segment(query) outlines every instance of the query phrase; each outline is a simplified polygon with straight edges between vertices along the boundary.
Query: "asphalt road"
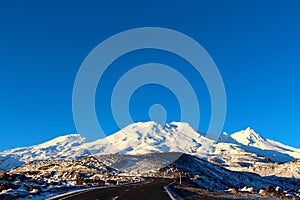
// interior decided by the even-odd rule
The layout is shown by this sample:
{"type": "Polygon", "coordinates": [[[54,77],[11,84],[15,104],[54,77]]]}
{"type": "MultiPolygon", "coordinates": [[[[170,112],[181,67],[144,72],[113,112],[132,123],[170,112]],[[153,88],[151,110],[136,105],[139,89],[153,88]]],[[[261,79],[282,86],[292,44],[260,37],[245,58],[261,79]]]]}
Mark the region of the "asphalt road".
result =
{"type": "Polygon", "coordinates": [[[64,196],[56,199],[65,200],[102,200],[154,200],[152,199],[159,200],[171,200],[167,193],[164,189],[164,187],[173,181],[169,179],[154,179],[152,182],[138,185],[130,185],[111,188],[105,188],[89,191],[81,192],[64,196]]]}

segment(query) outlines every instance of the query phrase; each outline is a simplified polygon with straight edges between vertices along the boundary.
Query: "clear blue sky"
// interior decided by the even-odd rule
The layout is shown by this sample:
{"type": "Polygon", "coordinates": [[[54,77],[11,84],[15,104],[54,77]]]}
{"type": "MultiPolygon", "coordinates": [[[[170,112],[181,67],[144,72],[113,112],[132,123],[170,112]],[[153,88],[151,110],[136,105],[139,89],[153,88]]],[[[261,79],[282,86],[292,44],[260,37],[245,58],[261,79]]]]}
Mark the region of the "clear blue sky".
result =
{"type": "MultiPolygon", "coordinates": [[[[82,1],[9,1],[0,3],[0,98],[0,150],[21,146],[26,146],[40,143],[58,136],[76,132],[72,115],[72,90],[76,74],[83,60],[93,48],[108,37],[122,31],[136,27],[155,26],[173,29],[185,33],[199,42],[209,53],[217,65],[225,83],[228,103],[224,131],[231,133],[250,126],[267,137],[299,148],[300,120],[300,76],[300,1],[238,1],[138,1],[82,1]]],[[[102,125],[108,134],[118,130],[112,121],[111,114],[107,108],[110,102],[103,94],[109,94],[110,86],[120,74],[113,70],[119,65],[133,66],[144,62],[155,61],[179,68],[186,64],[176,56],[163,52],[152,50],[140,52],[134,52],[117,60],[102,81],[107,82],[107,88],[98,88],[96,102],[97,110],[104,110],[103,115],[99,116],[102,125]]],[[[149,104],[161,103],[172,109],[168,116],[168,121],[179,120],[177,101],[167,89],[154,85],[148,85],[138,90],[132,98],[131,112],[136,121],[147,121],[149,104]],[[149,98],[144,98],[147,93],[149,98]]],[[[204,82],[199,84],[202,122],[200,129],[205,130],[208,125],[210,100],[204,82]]],[[[197,77],[190,76],[191,82],[196,81],[197,77]]],[[[188,76],[192,71],[181,71],[188,76]]]]}

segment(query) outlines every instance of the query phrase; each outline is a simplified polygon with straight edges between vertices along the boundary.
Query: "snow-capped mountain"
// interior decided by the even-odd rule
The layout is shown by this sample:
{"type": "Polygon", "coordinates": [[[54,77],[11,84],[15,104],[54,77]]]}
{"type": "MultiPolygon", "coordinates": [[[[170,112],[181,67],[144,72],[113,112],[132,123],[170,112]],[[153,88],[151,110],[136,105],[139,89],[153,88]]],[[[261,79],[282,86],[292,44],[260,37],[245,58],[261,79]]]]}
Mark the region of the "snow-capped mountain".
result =
{"type": "Polygon", "coordinates": [[[86,139],[78,134],[69,134],[71,135],[61,136],[54,139],[38,145],[27,147],[17,148],[0,153],[0,170],[2,169],[7,170],[23,164],[30,161],[37,160],[55,159],[58,158],[63,159],[65,158],[74,157],[74,148],[81,145],[86,142],[86,139]]]}
{"type": "Polygon", "coordinates": [[[298,159],[300,158],[300,150],[280,143],[269,139],[264,138],[259,134],[249,127],[245,130],[232,134],[231,137],[236,141],[246,146],[260,148],[258,149],[274,151],[282,153],[298,159]]]}
{"type": "Polygon", "coordinates": [[[201,135],[192,128],[189,124],[174,122],[163,126],[154,122],[141,122],[139,123],[135,123],[128,126],[118,132],[103,139],[100,139],[93,142],[83,144],[77,148],[77,152],[81,152],[88,150],[92,154],[113,154],[117,153],[124,154],[141,154],[157,152],[173,152],[198,153],[211,151],[214,141],[207,138],[201,135]]]}
{"type": "MultiPolygon", "coordinates": [[[[207,138],[196,131],[187,123],[177,122],[170,123],[163,126],[154,122],[141,122],[132,124],[117,132],[105,138],[90,142],[78,134],[73,134],[59,137],[42,144],[34,146],[13,149],[0,153],[0,169],[8,170],[14,167],[19,166],[29,161],[39,160],[60,159],[76,159],[92,155],[119,154],[135,155],[158,152],[182,152],[206,159],[211,162],[232,170],[243,171],[256,171],[251,169],[265,164],[277,162],[281,163],[293,161],[295,159],[300,159],[300,150],[262,137],[251,128],[230,135],[225,133],[221,135],[217,142],[207,138]]],[[[299,172],[296,176],[300,177],[299,172]]],[[[287,172],[287,175],[292,173],[287,172]]]]}

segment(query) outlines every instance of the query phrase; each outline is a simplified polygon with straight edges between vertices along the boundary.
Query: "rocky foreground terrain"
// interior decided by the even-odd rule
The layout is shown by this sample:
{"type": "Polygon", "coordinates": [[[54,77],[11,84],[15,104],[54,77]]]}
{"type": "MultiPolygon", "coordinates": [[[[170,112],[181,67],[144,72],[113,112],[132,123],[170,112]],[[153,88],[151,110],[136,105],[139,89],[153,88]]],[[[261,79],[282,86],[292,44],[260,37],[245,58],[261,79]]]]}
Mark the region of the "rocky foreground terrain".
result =
{"type": "Polygon", "coordinates": [[[120,185],[124,184],[142,182],[143,178],[136,176],[117,176],[120,172],[117,170],[107,166],[92,156],[76,160],[51,160],[33,161],[5,172],[0,172],[0,199],[15,199],[25,197],[51,196],[59,193],[63,193],[71,190],[99,186],[120,185]]]}
{"type": "Polygon", "coordinates": [[[146,181],[150,178],[154,178],[161,177],[176,180],[176,184],[172,185],[172,190],[179,195],[185,197],[196,197],[200,195],[226,196],[231,195],[248,198],[262,197],[275,198],[296,198],[300,197],[300,183],[299,179],[293,178],[286,178],[274,176],[267,176],[263,177],[253,173],[232,171],[203,159],[187,154],[177,153],[156,153],[140,155],[126,155],[116,154],[92,156],[76,160],[52,160],[34,161],[0,174],[0,197],[4,199],[11,199],[30,196],[35,197],[43,195],[50,196],[58,193],[62,193],[77,188],[95,187],[98,186],[121,185],[146,181]],[[177,160],[173,161],[174,157],[179,157],[177,160]]]}

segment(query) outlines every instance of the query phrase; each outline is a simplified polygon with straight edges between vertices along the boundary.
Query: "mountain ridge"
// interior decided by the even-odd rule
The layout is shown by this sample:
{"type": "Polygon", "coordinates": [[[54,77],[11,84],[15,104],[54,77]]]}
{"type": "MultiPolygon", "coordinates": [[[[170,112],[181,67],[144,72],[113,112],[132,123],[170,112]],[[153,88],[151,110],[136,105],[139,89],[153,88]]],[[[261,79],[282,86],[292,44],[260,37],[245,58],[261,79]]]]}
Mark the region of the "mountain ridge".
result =
{"type": "Polygon", "coordinates": [[[230,169],[243,170],[247,167],[252,166],[256,163],[262,164],[266,162],[281,162],[279,163],[289,162],[295,159],[300,159],[300,150],[262,137],[252,129],[248,128],[230,135],[225,133],[221,134],[218,142],[205,137],[191,127],[188,123],[180,122],[173,122],[163,125],[151,121],[149,122],[142,122],[134,123],[115,133],[104,138],[89,142],[82,136],[78,134],[70,134],[65,136],[61,136],[41,144],[28,147],[22,147],[0,152],[0,169],[7,170],[16,167],[29,161],[51,159],[76,159],[91,155],[114,154],[130,154],[134,155],[161,152],[179,152],[186,153],[207,159],[209,161],[230,169]]]}

